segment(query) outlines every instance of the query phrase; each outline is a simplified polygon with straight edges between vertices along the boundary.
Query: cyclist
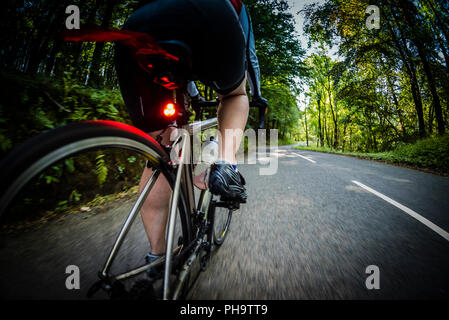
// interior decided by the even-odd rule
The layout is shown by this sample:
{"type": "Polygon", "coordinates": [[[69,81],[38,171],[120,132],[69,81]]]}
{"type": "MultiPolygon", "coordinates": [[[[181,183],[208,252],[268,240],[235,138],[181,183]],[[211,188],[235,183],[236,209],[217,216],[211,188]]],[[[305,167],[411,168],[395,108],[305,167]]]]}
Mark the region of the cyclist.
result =
{"type": "MultiPolygon", "coordinates": [[[[133,13],[125,23],[122,29],[148,33],[158,41],[169,40],[178,40],[188,45],[192,53],[192,69],[196,78],[212,88],[217,92],[220,103],[217,110],[218,128],[221,134],[219,149],[219,158],[211,167],[208,183],[211,192],[244,203],[247,197],[244,179],[237,169],[235,155],[240,143],[248,117],[249,105],[246,89],[247,73],[253,99],[261,108],[266,108],[267,102],[260,94],[260,74],[250,16],[240,0],[153,0],[133,13]],[[239,130],[236,135],[229,138],[225,134],[228,129],[239,130]]],[[[116,65],[119,82],[123,98],[134,125],[154,137],[161,137],[161,144],[169,144],[171,132],[176,129],[156,114],[162,104],[173,96],[173,91],[156,84],[148,74],[140,68],[125,46],[118,44],[116,48],[116,65]]],[[[168,216],[169,199],[171,190],[165,178],[161,175],[156,182],[141,210],[141,215],[151,248],[146,260],[150,262],[165,253],[165,228],[168,216]]],[[[141,178],[141,189],[152,173],[151,168],[145,168],[141,178]]],[[[191,96],[199,97],[195,86],[189,83],[188,87],[191,96]]]]}

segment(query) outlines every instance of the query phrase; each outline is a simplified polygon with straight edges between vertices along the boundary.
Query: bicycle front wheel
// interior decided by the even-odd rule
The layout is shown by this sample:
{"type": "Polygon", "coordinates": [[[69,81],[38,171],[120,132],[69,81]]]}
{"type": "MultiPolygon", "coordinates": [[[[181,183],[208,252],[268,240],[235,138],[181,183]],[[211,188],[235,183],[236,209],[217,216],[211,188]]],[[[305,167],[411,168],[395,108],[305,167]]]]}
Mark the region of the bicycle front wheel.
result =
{"type": "Polygon", "coordinates": [[[213,201],[210,207],[211,213],[213,216],[213,237],[215,245],[221,246],[225,240],[227,235],[229,232],[229,227],[231,222],[232,216],[232,210],[225,207],[217,206],[217,202],[213,201]]]}
{"type": "MultiPolygon", "coordinates": [[[[115,279],[124,279],[147,275],[135,270],[145,270],[145,257],[150,249],[145,229],[140,219],[134,219],[141,208],[136,201],[144,202],[137,188],[142,171],[147,162],[152,166],[154,180],[163,175],[172,191],[174,183],[174,171],[168,167],[168,155],[152,138],[132,126],[110,121],[88,121],[68,125],[36,136],[9,154],[0,164],[0,216],[2,224],[0,231],[0,296],[5,299],[23,298],[54,299],[84,299],[89,289],[98,279],[98,272],[115,279]],[[127,222],[132,223],[117,247],[117,240],[127,222]]],[[[178,245],[173,251],[173,255],[180,255],[193,238],[190,219],[185,200],[180,193],[177,210],[175,235],[178,245]]],[[[155,182],[147,181],[147,195],[155,182]]],[[[124,288],[132,288],[133,282],[127,282],[124,288]]]]}

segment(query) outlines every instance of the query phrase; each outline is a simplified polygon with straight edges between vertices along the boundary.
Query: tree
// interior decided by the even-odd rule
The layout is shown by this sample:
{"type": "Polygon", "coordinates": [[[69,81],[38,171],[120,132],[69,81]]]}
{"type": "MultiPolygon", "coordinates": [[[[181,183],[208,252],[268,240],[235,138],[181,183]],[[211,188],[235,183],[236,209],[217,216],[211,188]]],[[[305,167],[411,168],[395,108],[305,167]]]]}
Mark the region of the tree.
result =
{"type": "MultiPolygon", "coordinates": [[[[353,136],[349,141],[358,141],[358,147],[365,149],[389,149],[401,140],[406,141],[431,134],[435,127],[439,135],[444,135],[447,121],[449,94],[448,75],[449,47],[447,42],[449,14],[448,3],[444,1],[418,1],[404,0],[381,1],[375,4],[381,8],[381,29],[368,30],[365,25],[367,2],[358,0],[343,1],[337,0],[328,0],[321,4],[308,5],[303,12],[306,21],[305,28],[311,44],[327,45],[338,44],[339,54],[343,61],[331,62],[323,67],[316,59],[309,67],[312,69],[309,82],[316,84],[309,87],[314,94],[324,94],[324,99],[316,113],[320,124],[324,123],[327,145],[337,148],[345,141],[346,132],[353,136]],[[328,118],[332,121],[333,137],[331,142],[327,137],[327,127],[328,118]],[[329,77],[323,80],[323,76],[328,69],[332,70],[329,77]]],[[[324,50],[320,55],[325,55],[324,50]]]]}

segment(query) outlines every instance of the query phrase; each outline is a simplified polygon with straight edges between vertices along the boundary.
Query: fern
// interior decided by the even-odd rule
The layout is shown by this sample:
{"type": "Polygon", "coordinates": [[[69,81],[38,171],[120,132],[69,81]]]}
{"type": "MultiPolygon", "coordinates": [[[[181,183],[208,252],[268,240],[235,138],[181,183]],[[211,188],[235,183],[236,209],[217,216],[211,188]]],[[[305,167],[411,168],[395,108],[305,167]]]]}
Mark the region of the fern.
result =
{"type": "Polygon", "coordinates": [[[108,175],[108,169],[106,165],[105,166],[104,154],[98,154],[96,158],[96,172],[98,183],[102,186],[106,180],[108,175]]]}

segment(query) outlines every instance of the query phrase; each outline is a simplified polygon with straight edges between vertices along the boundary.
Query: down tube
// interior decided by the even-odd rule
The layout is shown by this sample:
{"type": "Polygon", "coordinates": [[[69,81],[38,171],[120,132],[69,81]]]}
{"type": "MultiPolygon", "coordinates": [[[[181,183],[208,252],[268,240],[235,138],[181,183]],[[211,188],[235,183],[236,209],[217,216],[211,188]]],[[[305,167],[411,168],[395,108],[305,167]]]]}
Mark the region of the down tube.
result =
{"type": "Polygon", "coordinates": [[[189,140],[189,136],[187,132],[183,131],[182,134],[182,150],[180,159],[178,164],[178,168],[174,187],[170,205],[168,228],[166,250],[166,257],[164,278],[163,289],[163,299],[166,300],[169,298],[170,292],[170,279],[172,259],[172,253],[174,233],[176,220],[176,216],[178,204],[179,194],[181,191],[181,179],[183,172],[185,168],[184,164],[188,158],[189,153],[187,149],[188,144],[189,140]]]}

